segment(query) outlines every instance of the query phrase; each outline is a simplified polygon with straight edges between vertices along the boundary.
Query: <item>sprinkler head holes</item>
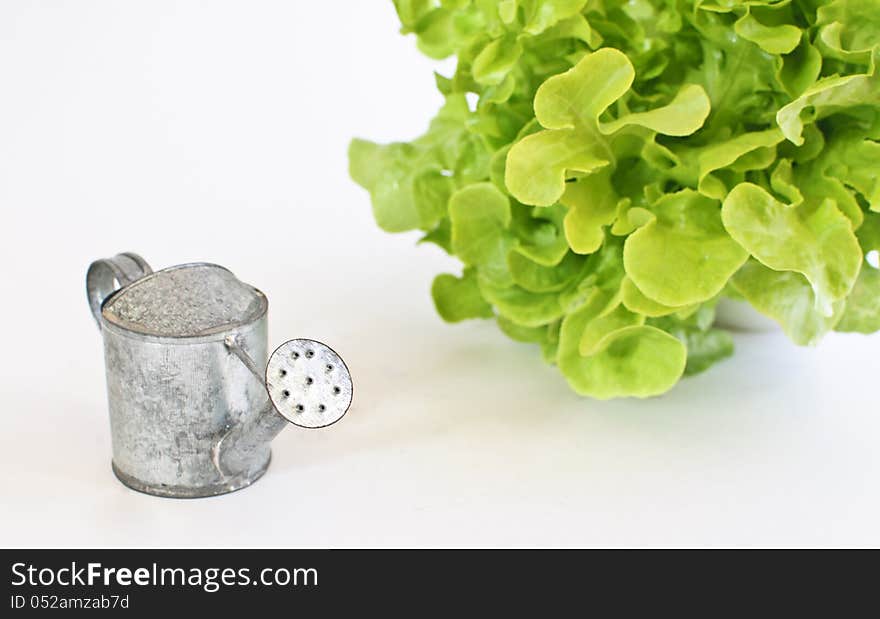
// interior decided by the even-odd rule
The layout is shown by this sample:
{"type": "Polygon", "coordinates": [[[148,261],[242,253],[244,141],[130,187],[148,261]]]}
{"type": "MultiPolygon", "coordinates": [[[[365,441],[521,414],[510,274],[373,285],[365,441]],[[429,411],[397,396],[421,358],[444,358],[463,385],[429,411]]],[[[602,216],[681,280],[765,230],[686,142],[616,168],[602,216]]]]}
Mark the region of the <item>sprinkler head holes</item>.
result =
{"type": "Polygon", "coordinates": [[[280,414],[294,425],[306,428],[318,428],[330,425],[342,418],[351,405],[353,390],[351,375],[346,365],[336,352],[322,343],[307,339],[293,339],[279,346],[269,358],[266,373],[266,385],[273,404],[280,414]]]}

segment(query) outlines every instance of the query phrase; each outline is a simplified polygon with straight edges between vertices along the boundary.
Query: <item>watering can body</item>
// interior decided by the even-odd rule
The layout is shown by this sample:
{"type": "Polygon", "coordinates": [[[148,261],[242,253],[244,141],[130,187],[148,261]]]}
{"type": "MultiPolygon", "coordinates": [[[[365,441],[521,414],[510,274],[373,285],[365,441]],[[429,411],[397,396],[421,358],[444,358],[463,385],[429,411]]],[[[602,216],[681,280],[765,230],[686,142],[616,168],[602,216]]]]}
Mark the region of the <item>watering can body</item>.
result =
{"type": "Polygon", "coordinates": [[[261,476],[270,462],[269,441],[254,445],[245,458],[240,460],[236,470],[224,470],[219,463],[220,440],[233,428],[253,425],[266,408],[266,388],[254,378],[254,371],[265,371],[268,301],[260,291],[241,282],[222,266],[200,263],[177,266],[154,273],[134,254],[125,254],[93,264],[89,274],[89,295],[103,338],[113,455],[113,470],[123,484],[145,493],[173,497],[200,497],[226,493],[247,486],[261,476]],[[254,367],[249,368],[228,350],[230,337],[253,361],[254,367]],[[109,293],[108,288],[122,283],[119,288],[109,293]]]}

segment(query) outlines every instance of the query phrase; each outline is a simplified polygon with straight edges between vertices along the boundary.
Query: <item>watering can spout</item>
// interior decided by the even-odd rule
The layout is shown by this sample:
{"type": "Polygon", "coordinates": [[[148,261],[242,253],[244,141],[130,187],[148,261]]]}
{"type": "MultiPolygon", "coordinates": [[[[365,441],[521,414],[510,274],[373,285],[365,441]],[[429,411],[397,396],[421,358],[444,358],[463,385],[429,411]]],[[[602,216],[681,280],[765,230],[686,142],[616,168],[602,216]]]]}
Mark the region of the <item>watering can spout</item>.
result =
{"type": "MultiPolygon", "coordinates": [[[[214,461],[218,469],[223,475],[231,476],[243,473],[248,474],[252,468],[257,468],[267,455],[269,444],[289,423],[275,408],[267,394],[266,403],[257,414],[247,420],[232,427],[220,437],[214,447],[214,461]]],[[[243,348],[237,336],[230,335],[225,338],[224,343],[229,352],[235,355],[250,371],[256,380],[263,385],[264,379],[254,361],[243,348]]]]}
{"type": "Polygon", "coordinates": [[[279,414],[268,401],[266,406],[252,419],[234,426],[217,441],[214,451],[217,468],[223,475],[232,476],[243,474],[247,475],[262,466],[271,441],[290,423],[279,414]]]}
{"type": "Polygon", "coordinates": [[[339,355],[322,343],[305,339],[290,340],[281,345],[270,357],[264,378],[254,361],[242,347],[236,336],[230,334],[224,341],[226,348],[240,360],[266,389],[267,401],[257,414],[228,430],[216,443],[214,449],[214,461],[219,471],[226,476],[249,474],[260,467],[268,456],[269,444],[288,424],[309,428],[321,428],[336,422],[347,412],[352,400],[352,381],[347,367],[339,355]]]}

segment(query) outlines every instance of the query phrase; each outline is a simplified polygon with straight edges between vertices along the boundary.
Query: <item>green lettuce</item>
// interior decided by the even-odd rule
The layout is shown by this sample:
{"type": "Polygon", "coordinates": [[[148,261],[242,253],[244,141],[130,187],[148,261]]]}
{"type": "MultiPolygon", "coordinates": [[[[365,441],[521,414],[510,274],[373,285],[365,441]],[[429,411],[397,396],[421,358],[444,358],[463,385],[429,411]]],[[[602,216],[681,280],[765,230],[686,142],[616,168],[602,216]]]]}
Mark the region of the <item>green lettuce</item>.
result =
{"type": "Polygon", "coordinates": [[[512,339],[539,345],[545,360],[557,365],[575,392],[597,398],[653,396],[667,391],[683,376],[698,373],[734,353],[731,334],[714,327],[715,306],[724,296],[744,300],[777,322],[796,344],[811,345],[833,330],[863,333],[880,331],[880,125],[880,0],[393,0],[405,34],[413,34],[420,50],[432,58],[457,57],[455,73],[435,80],[445,103],[424,135],[410,142],[381,145],[356,138],[349,151],[351,177],[369,191],[377,224],[389,232],[422,230],[422,239],[461,259],[463,273],[437,275],[431,290],[438,313],[448,322],[490,317],[512,339]]]}

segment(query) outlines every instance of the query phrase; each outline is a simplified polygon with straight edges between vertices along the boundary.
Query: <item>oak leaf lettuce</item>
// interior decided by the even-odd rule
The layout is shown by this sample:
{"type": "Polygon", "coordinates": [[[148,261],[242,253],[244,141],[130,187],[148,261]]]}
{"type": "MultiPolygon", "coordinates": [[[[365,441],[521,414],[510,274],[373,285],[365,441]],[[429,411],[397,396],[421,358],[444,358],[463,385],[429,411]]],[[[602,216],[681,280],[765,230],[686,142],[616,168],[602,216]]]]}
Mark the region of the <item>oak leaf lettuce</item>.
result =
{"type": "Polygon", "coordinates": [[[423,242],[433,243],[463,261],[463,273],[438,275],[431,290],[438,312],[447,322],[490,317],[514,340],[538,344],[546,361],[557,364],[575,392],[594,397],[653,396],[670,389],[682,376],[702,371],[733,352],[731,335],[713,326],[716,302],[726,296],[744,299],[779,323],[794,343],[811,345],[833,330],[869,333],[880,329],[880,271],[872,260],[880,246],[880,0],[394,0],[404,33],[414,35],[419,48],[432,58],[457,57],[456,72],[436,79],[445,103],[425,134],[412,142],[382,145],[358,139],[349,148],[351,177],[369,191],[377,224],[390,233],[421,229],[423,242]]]}

